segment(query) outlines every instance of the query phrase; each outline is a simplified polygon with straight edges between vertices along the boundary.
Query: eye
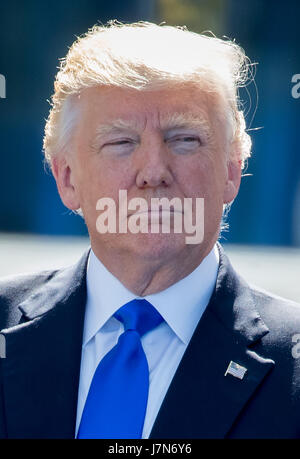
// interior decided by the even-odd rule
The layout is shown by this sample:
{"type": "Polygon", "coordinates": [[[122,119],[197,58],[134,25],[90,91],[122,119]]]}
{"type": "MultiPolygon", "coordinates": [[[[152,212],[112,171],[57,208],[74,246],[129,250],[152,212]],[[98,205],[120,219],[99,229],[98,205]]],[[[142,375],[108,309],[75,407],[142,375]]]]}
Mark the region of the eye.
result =
{"type": "Polygon", "coordinates": [[[135,147],[136,142],[132,139],[128,138],[124,138],[122,139],[118,139],[107,142],[101,147],[101,150],[109,154],[117,155],[121,155],[131,153],[135,147]]]}
{"type": "Polygon", "coordinates": [[[130,143],[130,141],[128,140],[120,140],[116,141],[106,144],[107,145],[122,145],[130,143]]]}
{"type": "Polygon", "coordinates": [[[167,141],[171,148],[175,150],[175,152],[182,153],[188,153],[193,152],[197,149],[202,145],[202,143],[199,136],[195,135],[187,135],[181,134],[183,135],[177,135],[173,137],[172,137],[167,141]]]}
{"type": "Polygon", "coordinates": [[[173,139],[178,142],[182,142],[189,143],[195,142],[199,143],[200,141],[201,140],[197,137],[193,136],[183,136],[173,139]]]}
{"type": "Polygon", "coordinates": [[[121,140],[117,140],[105,143],[102,148],[107,147],[121,147],[125,146],[125,147],[133,143],[132,142],[130,139],[119,139],[121,140]]]}

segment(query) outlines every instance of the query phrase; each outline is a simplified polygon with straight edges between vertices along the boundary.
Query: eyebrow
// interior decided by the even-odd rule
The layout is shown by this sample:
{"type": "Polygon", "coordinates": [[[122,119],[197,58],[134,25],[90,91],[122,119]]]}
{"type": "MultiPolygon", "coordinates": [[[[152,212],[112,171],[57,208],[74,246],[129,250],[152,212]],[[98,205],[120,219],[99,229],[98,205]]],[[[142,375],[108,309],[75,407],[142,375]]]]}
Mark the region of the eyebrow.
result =
{"type": "Polygon", "coordinates": [[[163,116],[160,122],[161,128],[163,131],[167,131],[175,129],[188,128],[201,129],[204,134],[208,137],[211,135],[211,129],[209,121],[205,115],[201,113],[196,115],[191,113],[181,112],[174,112],[163,116]]]}
{"type": "Polygon", "coordinates": [[[96,136],[97,138],[102,136],[105,135],[113,133],[117,131],[121,131],[130,130],[137,131],[138,129],[138,123],[133,120],[118,119],[111,122],[113,123],[99,125],[96,131],[96,136]]]}
{"type": "MultiPolygon", "coordinates": [[[[159,121],[161,131],[169,131],[175,129],[184,129],[189,128],[200,129],[208,139],[211,135],[211,128],[207,117],[203,114],[196,115],[194,114],[183,112],[172,112],[172,113],[163,115],[159,121]]],[[[103,124],[98,126],[93,140],[92,145],[96,145],[103,136],[121,132],[124,131],[132,131],[138,134],[140,123],[134,119],[124,119],[120,118],[115,120],[108,124],[103,124]]]]}
{"type": "Polygon", "coordinates": [[[98,149],[98,145],[102,139],[106,135],[110,135],[115,133],[119,133],[123,131],[132,131],[138,132],[138,127],[137,123],[132,120],[117,119],[112,122],[107,124],[101,124],[96,128],[96,132],[92,140],[89,145],[92,151],[98,149]]]}

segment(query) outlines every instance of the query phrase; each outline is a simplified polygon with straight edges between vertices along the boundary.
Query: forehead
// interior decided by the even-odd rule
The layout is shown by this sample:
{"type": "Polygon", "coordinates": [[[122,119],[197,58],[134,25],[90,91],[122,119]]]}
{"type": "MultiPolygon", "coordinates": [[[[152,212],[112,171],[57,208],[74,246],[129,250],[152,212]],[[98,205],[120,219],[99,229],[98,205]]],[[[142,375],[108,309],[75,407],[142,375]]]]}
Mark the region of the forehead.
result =
{"type": "Polygon", "coordinates": [[[211,95],[197,88],[191,87],[178,87],[176,88],[168,88],[157,90],[142,90],[119,88],[89,88],[81,93],[79,99],[79,105],[81,113],[81,118],[87,118],[91,124],[114,124],[119,127],[130,125],[137,125],[147,122],[162,128],[166,128],[170,125],[193,124],[197,122],[208,124],[212,123],[215,114],[217,110],[217,105],[211,95]]]}

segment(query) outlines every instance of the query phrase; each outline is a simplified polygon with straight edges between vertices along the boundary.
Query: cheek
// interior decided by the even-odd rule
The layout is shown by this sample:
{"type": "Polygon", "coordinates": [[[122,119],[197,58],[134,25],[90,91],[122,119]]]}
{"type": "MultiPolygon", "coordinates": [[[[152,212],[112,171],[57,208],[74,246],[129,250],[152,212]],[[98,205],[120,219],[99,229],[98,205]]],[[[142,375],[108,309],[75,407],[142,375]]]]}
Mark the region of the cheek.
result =
{"type": "Polygon", "coordinates": [[[118,199],[118,194],[120,189],[128,189],[133,179],[133,172],[129,163],[122,161],[115,161],[104,159],[100,161],[97,157],[97,161],[94,160],[88,163],[84,175],[84,186],[89,197],[91,199],[96,202],[100,197],[112,197],[117,203],[118,199]]]}
{"type": "Polygon", "coordinates": [[[135,174],[133,166],[130,159],[123,159],[121,160],[119,159],[103,161],[99,166],[99,182],[101,182],[101,186],[109,192],[111,196],[117,197],[119,190],[128,190],[131,184],[135,182],[135,174]]]}
{"type": "Polygon", "coordinates": [[[215,197],[222,194],[225,181],[225,173],[221,164],[216,164],[215,160],[207,155],[202,157],[194,158],[190,158],[190,161],[183,162],[178,169],[178,177],[180,174],[180,181],[183,187],[186,196],[197,197],[202,197],[206,198],[215,197]]]}

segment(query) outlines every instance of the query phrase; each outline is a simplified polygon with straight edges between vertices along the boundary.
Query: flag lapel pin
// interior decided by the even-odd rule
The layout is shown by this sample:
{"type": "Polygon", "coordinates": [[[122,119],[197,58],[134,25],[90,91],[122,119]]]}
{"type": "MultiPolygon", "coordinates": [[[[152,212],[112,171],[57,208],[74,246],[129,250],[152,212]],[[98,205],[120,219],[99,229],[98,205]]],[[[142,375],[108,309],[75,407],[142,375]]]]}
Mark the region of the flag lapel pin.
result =
{"type": "Polygon", "coordinates": [[[237,378],[242,379],[243,379],[245,374],[247,371],[248,370],[244,367],[235,362],[231,361],[230,362],[224,375],[224,376],[228,376],[226,375],[229,374],[237,378]]]}

